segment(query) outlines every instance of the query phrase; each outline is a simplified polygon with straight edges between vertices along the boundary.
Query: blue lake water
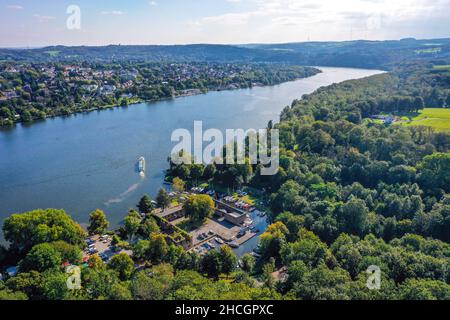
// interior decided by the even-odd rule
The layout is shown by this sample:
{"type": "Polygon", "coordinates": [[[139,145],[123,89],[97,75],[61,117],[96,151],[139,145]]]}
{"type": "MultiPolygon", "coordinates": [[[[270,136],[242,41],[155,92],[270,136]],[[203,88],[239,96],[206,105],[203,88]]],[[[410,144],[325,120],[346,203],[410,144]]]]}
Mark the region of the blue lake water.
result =
{"type": "Polygon", "coordinates": [[[172,131],[179,128],[192,130],[194,121],[202,119],[204,128],[231,129],[265,128],[269,120],[278,121],[280,112],[294,100],[321,87],[346,80],[360,78],[376,74],[380,71],[342,68],[321,68],[324,72],[313,77],[275,86],[231,91],[211,92],[206,94],[153,103],[143,103],[126,107],[50,119],[29,125],[20,124],[13,128],[0,130],[0,223],[11,214],[39,208],[63,208],[83,225],[88,221],[89,213],[98,208],[105,211],[113,227],[119,224],[128,210],[136,205],[144,193],[154,196],[163,184],[164,172],[168,167],[167,158],[175,144],[171,142],[172,131]],[[141,155],[147,159],[147,176],[141,178],[136,171],[136,162],[141,155]]]}

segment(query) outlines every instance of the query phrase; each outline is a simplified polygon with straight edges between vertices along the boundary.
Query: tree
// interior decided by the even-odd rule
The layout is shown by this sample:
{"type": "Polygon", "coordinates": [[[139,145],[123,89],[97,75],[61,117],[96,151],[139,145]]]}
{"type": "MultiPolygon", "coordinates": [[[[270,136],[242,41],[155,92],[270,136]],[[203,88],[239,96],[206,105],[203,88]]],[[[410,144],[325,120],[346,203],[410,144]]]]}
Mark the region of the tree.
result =
{"type": "Polygon", "coordinates": [[[191,220],[195,222],[202,222],[204,221],[213,214],[215,205],[211,197],[207,195],[191,195],[188,199],[184,204],[184,209],[188,218],[189,216],[191,220]]]}
{"type": "Polygon", "coordinates": [[[43,293],[43,300],[54,300],[58,301],[68,299],[70,295],[70,292],[67,285],[67,275],[64,273],[59,271],[49,270],[43,274],[41,286],[41,289],[43,293]]]}
{"type": "Polygon", "coordinates": [[[281,248],[280,253],[282,259],[284,264],[287,265],[294,261],[303,261],[308,267],[313,268],[319,265],[324,263],[328,263],[331,259],[331,254],[328,249],[326,244],[321,241],[318,237],[311,232],[305,229],[300,230],[300,238],[297,242],[291,243],[284,243],[281,248]]]}
{"type": "Polygon", "coordinates": [[[167,254],[169,250],[169,247],[167,243],[163,234],[158,233],[154,233],[150,236],[149,243],[149,248],[147,256],[149,260],[153,262],[154,263],[159,263],[163,261],[167,254]]]}
{"type": "Polygon", "coordinates": [[[425,279],[410,279],[400,286],[400,298],[406,300],[439,300],[448,301],[450,298],[450,285],[444,282],[425,279]]]}
{"type": "Polygon", "coordinates": [[[441,188],[448,193],[450,192],[450,153],[435,153],[435,154],[425,157],[418,167],[420,174],[419,179],[421,182],[421,184],[431,189],[441,188]]]}
{"type": "Polygon", "coordinates": [[[28,300],[28,298],[25,293],[21,292],[12,292],[11,290],[5,289],[1,289],[0,287],[0,301],[15,301],[28,300]]]}
{"type": "Polygon", "coordinates": [[[299,194],[301,190],[301,186],[296,182],[292,180],[289,180],[282,185],[276,194],[274,194],[274,198],[271,202],[272,209],[277,212],[282,211],[287,211],[294,208],[293,204],[294,205],[299,197],[299,194]]]}
{"type": "Polygon", "coordinates": [[[173,184],[172,186],[174,191],[180,192],[180,193],[185,191],[185,189],[186,183],[181,179],[177,177],[176,176],[173,180],[173,184]]]}
{"type": "Polygon", "coordinates": [[[160,229],[154,217],[148,216],[145,220],[141,225],[141,233],[144,237],[148,238],[152,235],[151,234],[160,232],[160,229]]]}
{"type": "Polygon", "coordinates": [[[203,164],[195,164],[191,166],[190,174],[192,179],[194,180],[197,185],[198,183],[198,182],[203,176],[205,168],[203,164]]]}
{"type": "Polygon", "coordinates": [[[416,111],[423,110],[425,107],[425,103],[423,98],[419,96],[415,98],[414,102],[415,110],[412,111],[416,111]]]}
{"type": "Polygon", "coordinates": [[[73,264],[77,264],[81,263],[82,259],[82,253],[81,249],[77,246],[69,244],[63,241],[58,241],[50,243],[49,243],[52,247],[56,249],[60,255],[63,262],[69,262],[73,264]]]}
{"type": "Polygon", "coordinates": [[[150,213],[154,210],[154,205],[150,196],[146,195],[144,195],[141,199],[137,207],[141,213],[149,214],[150,213]]]}
{"type": "Polygon", "coordinates": [[[343,230],[346,232],[357,235],[363,235],[366,230],[368,223],[368,219],[369,211],[364,201],[358,198],[352,197],[347,203],[342,206],[339,216],[339,221],[341,222],[343,230]]]}
{"type": "Polygon", "coordinates": [[[206,166],[204,171],[203,173],[203,177],[205,180],[209,180],[213,178],[216,173],[216,166],[214,164],[210,164],[206,166]]]}
{"type": "Polygon", "coordinates": [[[156,279],[148,275],[146,272],[142,271],[137,273],[133,278],[131,283],[131,287],[132,295],[135,300],[160,300],[164,299],[166,289],[163,283],[160,282],[156,279]]]}
{"type": "Polygon", "coordinates": [[[131,240],[133,237],[138,231],[140,227],[142,220],[142,218],[139,213],[134,210],[135,209],[130,209],[130,210],[124,220],[124,228],[126,233],[131,240]]]}
{"type": "Polygon", "coordinates": [[[33,121],[33,118],[31,114],[28,110],[26,110],[22,112],[21,117],[22,121],[25,122],[29,122],[33,121]]]}
{"type": "Polygon", "coordinates": [[[273,288],[275,284],[275,280],[273,276],[273,274],[275,271],[275,262],[273,258],[271,258],[270,262],[264,265],[262,269],[263,272],[262,276],[265,286],[271,289],[273,289],[273,288]]]}
{"type": "Polygon", "coordinates": [[[221,262],[221,257],[220,253],[216,250],[212,250],[210,251],[204,255],[201,261],[201,269],[203,273],[205,273],[210,277],[215,279],[218,280],[220,274],[222,269],[221,262]]]}
{"type": "Polygon", "coordinates": [[[38,299],[42,299],[42,292],[41,288],[42,276],[38,271],[31,271],[29,272],[21,272],[16,276],[8,279],[5,283],[6,287],[11,290],[15,292],[22,292],[26,294],[28,298],[33,299],[31,300],[38,299]]]}
{"type": "Polygon", "coordinates": [[[23,254],[27,253],[33,246],[41,243],[50,242],[61,240],[81,247],[85,245],[85,233],[79,224],[73,221],[71,217],[63,210],[49,209],[45,210],[37,210],[20,214],[15,214],[6,219],[3,226],[5,240],[9,241],[11,249],[23,254]]]}
{"type": "Polygon", "coordinates": [[[63,261],[60,254],[57,249],[48,243],[43,243],[35,246],[32,249],[20,263],[20,270],[23,272],[34,270],[40,272],[45,271],[49,269],[56,269],[60,267],[63,261]]]}
{"type": "Polygon", "coordinates": [[[261,249],[261,253],[266,257],[278,257],[279,255],[280,249],[282,245],[286,240],[286,235],[288,235],[289,231],[285,225],[281,222],[276,222],[268,227],[265,233],[261,235],[261,241],[260,239],[261,249]]]}
{"type": "Polygon", "coordinates": [[[163,210],[167,208],[170,204],[170,198],[167,192],[164,188],[161,188],[159,191],[156,199],[158,207],[162,208],[163,210]]]}
{"type": "Polygon", "coordinates": [[[90,216],[88,230],[89,234],[92,235],[104,234],[108,228],[109,227],[109,223],[104,212],[101,210],[97,209],[97,210],[91,213],[90,216]]]}
{"type": "Polygon", "coordinates": [[[146,240],[142,240],[138,242],[133,246],[133,256],[135,260],[139,260],[142,261],[147,259],[147,257],[150,245],[150,241],[146,240]]]}
{"type": "Polygon", "coordinates": [[[110,262],[108,264],[109,268],[118,272],[120,279],[124,281],[130,279],[134,271],[134,263],[132,259],[125,253],[121,253],[111,258],[110,262]]]}
{"type": "Polygon", "coordinates": [[[234,271],[235,271],[238,261],[236,254],[233,251],[229,246],[225,245],[220,248],[221,266],[221,272],[226,274],[228,275],[234,271]]]}
{"type": "Polygon", "coordinates": [[[246,272],[251,274],[255,265],[255,257],[250,254],[246,254],[242,257],[241,261],[242,260],[241,266],[242,270],[246,271],[246,272]]]}

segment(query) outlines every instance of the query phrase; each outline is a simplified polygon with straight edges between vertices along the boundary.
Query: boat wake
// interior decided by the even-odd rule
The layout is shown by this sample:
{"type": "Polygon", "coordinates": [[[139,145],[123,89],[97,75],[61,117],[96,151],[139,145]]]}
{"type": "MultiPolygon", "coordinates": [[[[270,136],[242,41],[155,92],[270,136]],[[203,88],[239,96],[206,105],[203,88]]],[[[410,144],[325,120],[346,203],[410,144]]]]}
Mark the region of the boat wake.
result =
{"type": "Polygon", "coordinates": [[[128,188],[125,192],[122,193],[116,198],[111,199],[104,203],[104,205],[108,207],[109,206],[111,205],[120,203],[126,199],[128,195],[132,193],[140,187],[141,182],[134,184],[128,188]]]}

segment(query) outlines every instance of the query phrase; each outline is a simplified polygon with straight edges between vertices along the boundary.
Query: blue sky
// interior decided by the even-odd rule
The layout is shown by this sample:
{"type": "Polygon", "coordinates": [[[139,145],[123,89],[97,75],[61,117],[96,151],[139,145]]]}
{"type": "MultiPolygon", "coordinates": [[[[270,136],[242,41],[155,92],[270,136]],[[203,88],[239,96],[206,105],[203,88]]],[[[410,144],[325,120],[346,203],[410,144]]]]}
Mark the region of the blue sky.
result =
{"type": "Polygon", "coordinates": [[[406,37],[427,38],[450,37],[450,0],[256,0],[86,0],[0,0],[0,47],[44,46],[57,44],[72,45],[141,44],[229,43],[261,43],[363,39],[397,39],[406,37]],[[66,12],[68,5],[77,5],[81,12],[81,28],[77,30],[69,30],[65,24],[69,16],[66,12]]]}

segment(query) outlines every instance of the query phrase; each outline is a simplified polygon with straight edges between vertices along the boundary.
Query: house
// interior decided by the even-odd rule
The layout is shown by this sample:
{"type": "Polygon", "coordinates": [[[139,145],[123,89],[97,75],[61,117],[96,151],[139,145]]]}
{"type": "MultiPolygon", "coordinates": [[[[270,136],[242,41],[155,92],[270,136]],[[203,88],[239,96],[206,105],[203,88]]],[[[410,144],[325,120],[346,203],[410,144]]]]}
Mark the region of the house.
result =
{"type": "Polygon", "coordinates": [[[390,125],[398,121],[398,118],[393,116],[394,115],[373,115],[369,118],[377,120],[381,120],[384,124],[390,125]]]}
{"type": "Polygon", "coordinates": [[[98,85],[92,84],[88,84],[90,85],[82,85],[82,89],[86,90],[87,91],[96,91],[98,89],[98,85]]]}
{"type": "Polygon", "coordinates": [[[116,91],[116,86],[112,85],[104,85],[101,89],[102,93],[106,95],[110,95],[114,94],[115,89],[116,91]]]}

